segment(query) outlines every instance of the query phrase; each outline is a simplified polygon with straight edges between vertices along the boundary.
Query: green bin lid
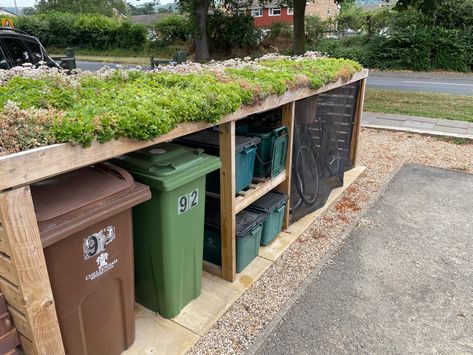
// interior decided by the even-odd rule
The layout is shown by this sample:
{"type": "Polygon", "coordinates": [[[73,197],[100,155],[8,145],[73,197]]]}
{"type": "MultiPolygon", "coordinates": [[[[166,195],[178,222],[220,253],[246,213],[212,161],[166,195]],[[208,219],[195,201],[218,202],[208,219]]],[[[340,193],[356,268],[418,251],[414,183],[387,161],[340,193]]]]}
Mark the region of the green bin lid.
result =
{"type": "Polygon", "coordinates": [[[152,187],[165,191],[169,191],[179,187],[189,182],[220,168],[221,163],[219,158],[205,154],[201,149],[193,149],[170,143],[164,143],[144,149],[119,157],[114,162],[128,170],[136,176],[137,180],[147,184],[152,187]]]}
{"type": "MultiPolygon", "coordinates": [[[[177,141],[183,144],[192,145],[190,146],[200,147],[204,149],[208,148],[218,150],[220,145],[219,131],[209,130],[205,130],[182,137],[180,137],[177,141]]],[[[235,153],[238,153],[249,147],[255,146],[262,140],[258,137],[251,137],[240,135],[235,135],[235,153]]]]}
{"type": "Polygon", "coordinates": [[[287,201],[287,195],[282,193],[272,191],[269,192],[253,203],[248,207],[249,209],[268,213],[271,212],[278,207],[283,204],[287,201]]]}
{"type": "MultiPolygon", "coordinates": [[[[262,212],[245,209],[236,215],[236,235],[238,238],[242,238],[246,236],[257,226],[263,223],[268,214],[262,212]]],[[[205,225],[218,229],[220,229],[221,225],[220,216],[220,199],[208,196],[206,197],[205,218],[205,225]]]]}

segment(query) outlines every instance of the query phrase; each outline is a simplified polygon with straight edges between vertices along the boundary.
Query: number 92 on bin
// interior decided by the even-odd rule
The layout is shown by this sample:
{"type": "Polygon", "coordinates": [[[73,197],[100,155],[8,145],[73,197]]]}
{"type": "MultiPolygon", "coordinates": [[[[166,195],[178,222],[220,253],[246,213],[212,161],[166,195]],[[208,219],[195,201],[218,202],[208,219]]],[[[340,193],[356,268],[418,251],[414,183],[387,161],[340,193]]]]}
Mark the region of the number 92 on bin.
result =
{"type": "Polygon", "coordinates": [[[198,189],[195,189],[189,193],[181,196],[178,198],[177,205],[178,215],[186,213],[188,211],[194,207],[198,205],[198,189]]]}

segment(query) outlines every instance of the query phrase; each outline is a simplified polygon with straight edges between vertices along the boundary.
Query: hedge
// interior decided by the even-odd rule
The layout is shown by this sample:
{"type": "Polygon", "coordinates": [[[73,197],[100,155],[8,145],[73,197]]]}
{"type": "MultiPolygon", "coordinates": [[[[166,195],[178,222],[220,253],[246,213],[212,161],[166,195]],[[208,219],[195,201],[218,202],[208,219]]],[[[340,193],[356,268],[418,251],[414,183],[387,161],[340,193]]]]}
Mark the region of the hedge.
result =
{"type": "Polygon", "coordinates": [[[100,15],[86,14],[52,13],[19,17],[15,19],[15,25],[18,29],[23,30],[39,39],[44,46],[49,47],[63,48],[71,46],[81,48],[103,50],[114,49],[118,48],[123,49],[142,49],[147,41],[147,30],[144,26],[125,21],[100,15]]]}
{"type": "Polygon", "coordinates": [[[303,87],[318,88],[341,77],[347,79],[362,67],[351,60],[305,57],[295,58],[267,56],[253,62],[234,60],[206,65],[190,64],[173,67],[166,67],[159,71],[147,72],[136,70],[107,70],[96,73],[83,73],[69,76],[55,70],[35,70],[21,68],[0,72],[0,103],[2,110],[0,121],[0,154],[6,154],[58,142],[70,142],[87,146],[96,140],[103,142],[124,137],[140,140],[148,140],[168,132],[182,122],[203,120],[215,123],[224,115],[234,112],[244,105],[251,105],[272,94],[281,95],[288,90],[303,87]]]}

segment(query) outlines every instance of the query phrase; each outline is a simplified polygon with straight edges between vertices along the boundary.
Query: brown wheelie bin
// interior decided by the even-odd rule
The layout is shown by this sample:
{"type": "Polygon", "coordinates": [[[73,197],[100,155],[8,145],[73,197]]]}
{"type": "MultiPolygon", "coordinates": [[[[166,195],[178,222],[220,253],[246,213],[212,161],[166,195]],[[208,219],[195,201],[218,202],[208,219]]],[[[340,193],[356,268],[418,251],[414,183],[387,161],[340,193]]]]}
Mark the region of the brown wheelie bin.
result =
{"type": "Polygon", "coordinates": [[[97,164],[30,185],[53,293],[63,341],[67,354],[110,355],[118,354],[132,345],[135,337],[133,252],[131,207],[151,198],[149,187],[135,182],[128,172],[111,164],[97,164]]]}

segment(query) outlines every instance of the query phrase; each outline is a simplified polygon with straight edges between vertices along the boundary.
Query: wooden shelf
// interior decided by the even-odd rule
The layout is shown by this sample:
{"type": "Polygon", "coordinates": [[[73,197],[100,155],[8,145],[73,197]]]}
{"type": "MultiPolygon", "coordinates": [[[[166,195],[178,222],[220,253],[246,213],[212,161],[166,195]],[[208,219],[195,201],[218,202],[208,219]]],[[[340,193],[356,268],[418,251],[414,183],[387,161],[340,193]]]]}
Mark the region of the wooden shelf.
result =
{"type": "Polygon", "coordinates": [[[283,170],[280,174],[273,178],[254,184],[250,185],[249,190],[243,191],[235,198],[235,214],[241,211],[257,200],[270,191],[277,187],[286,180],[286,170],[283,170]]]}

